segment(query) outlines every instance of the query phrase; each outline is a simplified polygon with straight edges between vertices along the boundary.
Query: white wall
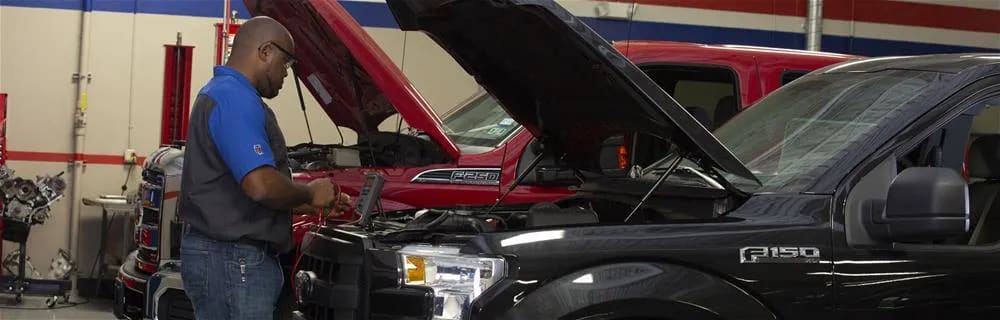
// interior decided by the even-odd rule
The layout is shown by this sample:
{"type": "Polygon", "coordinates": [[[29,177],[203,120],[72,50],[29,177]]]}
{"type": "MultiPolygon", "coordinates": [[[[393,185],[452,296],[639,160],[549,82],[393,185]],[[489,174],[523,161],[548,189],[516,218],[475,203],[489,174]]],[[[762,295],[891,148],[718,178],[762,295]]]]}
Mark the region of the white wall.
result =
{"type": "MultiPolygon", "coordinates": [[[[92,17],[90,72],[93,76],[88,91],[87,128],[84,153],[90,155],[121,155],[125,149],[136,149],[141,157],[147,155],[158,147],[159,142],[163,87],[164,45],[176,43],[177,32],[181,32],[184,45],[195,46],[192,67],[192,102],[199,89],[211,78],[214,61],[214,24],[220,19],[199,17],[107,12],[93,12],[92,17]]],[[[11,7],[3,6],[0,10],[0,91],[9,94],[8,149],[14,151],[47,152],[65,154],[72,153],[72,116],[76,101],[76,87],[70,78],[77,68],[81,11],[11,7]]],[[[391,29],[368,28],[373,37],[414,82],[425,98],[438,111],[445,112],[459,100],[471,94],[476,87],[465,73],[424,35],[391,29]]],[[[60,248],[68,248],[69,210],[71,201],[67,198],[55,205],[49,222],[34,229],[30,239],[28,252],[43,273],[47,272],[48,262],[60,248]]],[[[138,186],[140,167],[92,163],[86,165],[81,181],[83,197],[94,197],[104,194],[117,194],[130,171],[129,191],[134,191],[138,186]]],[[[308,141],[308,136],[292,77],[288,77],[280,95],[268,103],[276,113],[289,145],[308,141]]],[[[82,211],[79,267],[83,275],[88,275],[98,247],[101,213],[100,208],[83,206],[82,211]]],[[[317,143],[340,143],[340,138],[333,124],[303,86],[312,133],[317,143]]],[[[7,164],[23,177],[71,170],[66,162],[11,161],[7,164]]],[[[120,252],[122,219],[118,219],[110,235],[109,253],[120,252]]],[[[397,120],[393,117],[384,122],[380,129],[394,131],[397,120]]],[[[343,128],[346,143],[356,142],[356,133],[343,128]]],[[[5,242],[4,252],[14,249],[14,243],[5,242]]]]}

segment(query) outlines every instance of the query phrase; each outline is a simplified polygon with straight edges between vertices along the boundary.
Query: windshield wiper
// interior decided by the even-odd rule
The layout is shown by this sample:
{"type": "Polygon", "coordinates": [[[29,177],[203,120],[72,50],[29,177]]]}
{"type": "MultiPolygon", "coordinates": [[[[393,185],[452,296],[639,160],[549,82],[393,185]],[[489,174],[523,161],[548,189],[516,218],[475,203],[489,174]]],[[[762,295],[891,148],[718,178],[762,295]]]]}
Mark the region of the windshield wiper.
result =
{"type": "Polygon", "coordinates": [[[671,174],[679,165],[684,158],[678,155],[670,164],[667,168],[665,173],[661,176],[647,192],[630,213],[626,218],[624,222],[627,223],[632,217],[636,213],[637,213],[648,199],[671,174]]]}
{"type": "MultiPolygon", "coordinates": [[[[742,197],[748,196],[748,192],[742,190],[736,187],[733,183],[722,177],[719,171],[709,166],[705,166],[700,169],[687,166],[678,167],[688,172],[701,178],[714,187],[724,189],[742,197]]],[[[642,169],[640,176],[645,176],[646,174],[666,171],[667,172],[674,170],[668,167],[664,168],[661,164],[670,161],[677,161],[677,159],[684,159],[683,156],[676,154],[670,154],[658,160],[646,168],[642,169]],[[676,159],[671,159],[671,157],[676,157],[676,159]]],[[[759,185],[760,181],[755,181],[759,185]]],[[[699,162],[693,161],[697,164],[699,162]]]]}
{"type": "Polygon", "coordinates": [[[685,166],[679,166],[678,169],[684,170],[691,174],[692,174],[700,178],[710,185],[711,187],[719,189],[724,189],[726,188],[715,179],[706,174],[699,170],[691,167],[685,166]]]}

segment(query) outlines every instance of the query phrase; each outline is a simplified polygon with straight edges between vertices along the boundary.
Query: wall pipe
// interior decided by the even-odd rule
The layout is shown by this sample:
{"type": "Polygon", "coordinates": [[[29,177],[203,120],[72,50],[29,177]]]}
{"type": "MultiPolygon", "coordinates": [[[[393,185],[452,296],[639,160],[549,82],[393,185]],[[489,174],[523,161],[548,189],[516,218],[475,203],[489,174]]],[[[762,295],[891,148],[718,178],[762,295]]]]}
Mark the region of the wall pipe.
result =
{"type": "Polygon", "coordinates": [[[823,0],[808,0],[808,7],[806,23],[806,49],[812,51],[821,51],[823,14],[822,12],[823,6],[823,0]]]}
{"type": "MultiPolygon", "coordinates": [[[[86,129],[87,92],[90,81],[89,64],[91,21],[93,6],[93,0],[83,0],[84,7],[82,11],[80,35],[78,69],[74,77],[77,83],[77,97],[74,109],[73,145],[74,151],[71,166],[71,202],[69,241],[69,250],[73,260],[77,261],[77,266],[81,260],[79,246],[82,192],[82,183],[83,167],[85,163],[83,158],[86,129]]],[[[78,286],[79,272],[78,268],[71,273],[71,283],[70,302],[80,301],[78,286]]]]}

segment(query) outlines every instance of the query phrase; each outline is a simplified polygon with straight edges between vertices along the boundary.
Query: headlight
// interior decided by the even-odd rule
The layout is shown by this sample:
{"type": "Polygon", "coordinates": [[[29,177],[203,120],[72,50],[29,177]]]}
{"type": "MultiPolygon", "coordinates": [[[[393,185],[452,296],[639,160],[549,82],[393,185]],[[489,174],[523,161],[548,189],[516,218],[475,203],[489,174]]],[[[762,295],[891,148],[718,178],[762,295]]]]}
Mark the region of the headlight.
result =
{"type": "Polygon", "coordinates": [[[450,247],[419,245],[411,245],[399,250],[398,254],[404,267],[401,276],[403,284],[411,286],[419,286],[431,288],[435,296],[434,302],[433,319],[468,319],[469,305],[481,294],[505,277],[506,266],[503,258],[493,258],[459,254],[458,247],[450,247]]]}

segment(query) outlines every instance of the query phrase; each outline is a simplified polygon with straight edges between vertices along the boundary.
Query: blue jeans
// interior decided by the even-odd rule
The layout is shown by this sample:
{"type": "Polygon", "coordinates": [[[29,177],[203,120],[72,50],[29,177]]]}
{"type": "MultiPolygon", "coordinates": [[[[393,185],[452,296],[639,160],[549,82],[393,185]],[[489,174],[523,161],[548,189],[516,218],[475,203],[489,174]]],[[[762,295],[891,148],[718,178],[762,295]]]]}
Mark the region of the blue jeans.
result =
{"type": "Polygon", "coordinates": [[[214,240],[185,225],[181,241],[181,272],[184,288],[194,308],[196,319],[203,320],[221,320],[232,319],[251,320],[266,319],[271,320],[275,318],[277,305],[284,281],[284,275],[277,255],[270,252],[265,245],[256,245],[240,242],[228,242],[214,240]]]}

